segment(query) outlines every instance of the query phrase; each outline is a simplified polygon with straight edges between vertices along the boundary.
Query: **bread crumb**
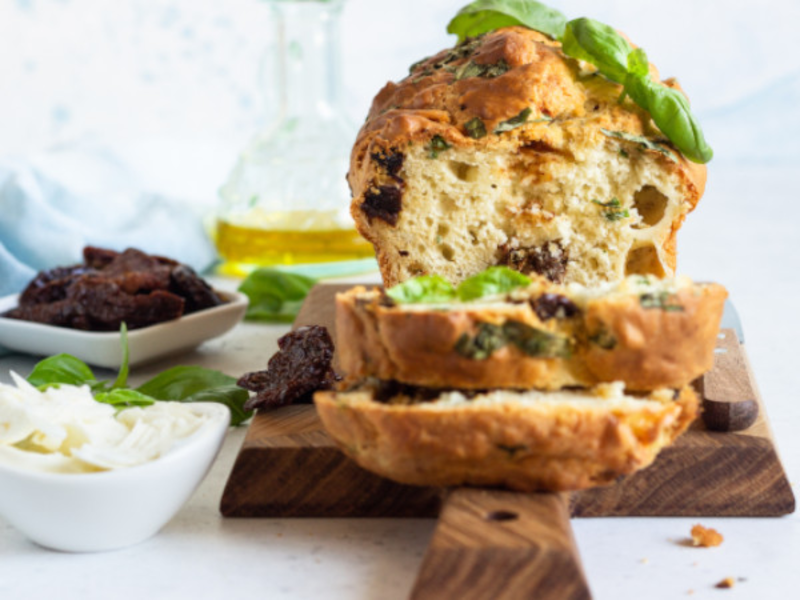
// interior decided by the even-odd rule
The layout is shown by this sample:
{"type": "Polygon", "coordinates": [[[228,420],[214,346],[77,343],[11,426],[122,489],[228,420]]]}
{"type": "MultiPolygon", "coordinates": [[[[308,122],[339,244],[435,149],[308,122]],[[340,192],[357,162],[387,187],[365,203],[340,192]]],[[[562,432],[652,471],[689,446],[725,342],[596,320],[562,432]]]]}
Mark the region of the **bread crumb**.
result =
{"type": "Polygon", "coordinates": [[[647,557],[640,559],[640,563],[643,564],[647,564],[649,562],[647,557]]]}
{"type": "Polygon", "coordinates": [[[735,581],[733,577],[728,577],[718,582],[715,586],[716,588],[725,589],[733,588],[735,584],[735,581]]]}
{"type": "Polygon", "coordinates": [[[692,595],[694,594],[694,590],[693,589],[690,589],[687,591],[687,595],[692,595]]]}
{"type": "Polygon", "coordinates": [[[706,528],[699,524],[697,524],[692,527],[691,532],[692,542],[695,547],[713,547],[721,545],[724,539],[722,535],[717,531],[711,528],[706,528]]]}

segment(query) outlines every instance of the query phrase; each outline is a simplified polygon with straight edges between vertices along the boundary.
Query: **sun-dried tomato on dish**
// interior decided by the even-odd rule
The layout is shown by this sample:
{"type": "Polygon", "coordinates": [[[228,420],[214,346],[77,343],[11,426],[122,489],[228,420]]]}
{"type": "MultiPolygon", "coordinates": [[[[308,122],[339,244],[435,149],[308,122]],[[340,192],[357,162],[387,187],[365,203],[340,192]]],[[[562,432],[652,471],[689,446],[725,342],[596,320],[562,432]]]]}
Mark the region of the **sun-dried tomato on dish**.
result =
{"type": "Polygon", "coordinates": [[[186,314],[222,304],[224,300],[189,267],[171,259],[147,254],[136,249],[130,249],[120,252],[88,246],[84,250],[84,263],[42,271],[32,280],[20,296],[17,307],[1,315],[6,317],[83,330],[104,331],[116,331],[124,321],[129,329],[135,329],[178,318],[186,314]]]}
{"type": "Polygon", "coordinates": [[[271,357],[265,370],[248,373],[242,376],[237,382],[238,386],[257,393],[245,405],[245,410],[276,408],[294,403],[309,403],[314,391],[331,389],[341,377],[335,373],[332,367],[334,344],[326,328],[321,326],[305,326],[286,334],[278,340],[279,351],[271,357]]]}

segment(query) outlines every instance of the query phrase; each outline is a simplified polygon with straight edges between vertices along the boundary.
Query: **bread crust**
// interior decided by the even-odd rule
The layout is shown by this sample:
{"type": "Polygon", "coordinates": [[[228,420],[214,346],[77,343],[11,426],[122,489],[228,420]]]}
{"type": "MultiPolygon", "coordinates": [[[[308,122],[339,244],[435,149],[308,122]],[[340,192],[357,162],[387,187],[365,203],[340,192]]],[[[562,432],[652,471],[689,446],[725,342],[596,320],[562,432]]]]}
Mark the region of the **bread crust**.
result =
{"type": "Polygon", "coordinates": [[[652,463],[658,453],[688,427],[698,413],[698,398],[692,388],[686,387],[672,400],[672,394],[656,393],[647,398],[658,402],[655,408],[651,403],[632,401],[633,407],[607,406],[587,407],[573,404],[467,403],[456,406],[438,406],[434,404],[391,405],[374,402],[370,391],[340,392],[316,392],[314,399],[318,412],[327,430],[345,454],[368,470],[405,484],[433,486],[473,485],[478,486],[501,486],[525,492],[577,490],[611,483],[652,463]]]}
{"type": "MultiPolygon", "coordinates": [[[[690,162],[657,130],[649,115],[629,99],[619,103],[622,87],[586,70],[588,66],[564,55],[559,43],[538,32],[522,27],[507,27],[484,35],[471,48],[468,44],[445,50],[425,60],[399,83],[390,82],[378,93],[352,150],[348,180],[352,193],[351,213],[359,233],[374,245],[384,282],[388,287],[406,279],[409,275],[430,272],[426,265],[410,266],[397,253],[404,249],[386,241],[389,232],[397,227],[397,218],[402,219],[402,197],[405,184],[401,175],[377,164],[373,157],[401,154],[410,146],[427,146],[437,135],[451,147],[518,155],[540,147],[546,149],[539,155],[543,164],[557,156],[569,157],[581,149],[604,147],[630,150],[629,143],[608,137],[603,130],[656,139],[671,152],[672,158],[651,148],[639,149],[659,162],[661,170],[678,178],[683,189],[682,210],[663,239],[655,240],[660,262],[668,276],[674,273],[676,261],[675,235],[688,211],[693,210],[705,190],[706,166],[690,162]],[[501,135],[488,134],[475,140],[465,124],[478,118],[489,132],[529,108],[534,114],[529,123],[501,135]],[[397,214],[387,221],[365,210],[368,196],[385,187],[394,190],[397,214]],[[467,76],[459,79],[459,72],[471,62],[477,65],[505,65],[509,69],[498,76],[467,76]]],[[[670,79],[660,83],[680,90],[676,81],[670,79]]],[[[658,82],[654,66],[651,71],[658,82]]]]}
{"type": "Polygon", "coordinates": [[[526,292],[531,301],[546,293],[574,299],[579,313],[569,318],[552,318],[542,321],[530,301],[500,304],[459,304],[448,310],[387,305],[381,293],[358,287],[336,297],[337,346],[341,368],[350,381],[371,377],[427,387],[471,389],[559,389],[566,386],[592,386],[602,382],[624,381],[628,389],[644,391],[666,387],[678,389],[686,385],[713,366],[713,351],[727,292],[718,284],[689,285],[670,295],[665,308],[646,307],[638,293],[613,294],[583,301],[565,287],[539,282],[526,292]],[[503,324],[510,321],[524,324],[532,328],[571,340],[572,351],[567,358],[532,356],[513,344],[507,344],[487,357],[474,358],[457,351],[461,336],[475,337],[481,323],[503,324]]]}

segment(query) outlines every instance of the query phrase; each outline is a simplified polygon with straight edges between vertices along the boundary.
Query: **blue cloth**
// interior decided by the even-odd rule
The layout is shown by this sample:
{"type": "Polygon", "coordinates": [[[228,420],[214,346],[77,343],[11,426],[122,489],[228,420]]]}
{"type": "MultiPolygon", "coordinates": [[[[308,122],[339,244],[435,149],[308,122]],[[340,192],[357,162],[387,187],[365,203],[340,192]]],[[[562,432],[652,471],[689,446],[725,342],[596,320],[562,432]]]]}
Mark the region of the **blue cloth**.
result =
{"type": "Polygon", "coordinates": [[[203,226],[201,213],[188,202],[140,189],[134,175],[110,152],[100,147],[52,153],[28,160],[0,159],[0,296],[19,292],[39,270],[81,262],[83,246],[91,245],[120,250],[131,247],[177,259],[202,272],[215,262],[216,253],[203,226]]]}
{"type": "MultiPolygon", "coordinates": [[[[53,152],[29,159],[0,159],[0,297],[20,292],[39,270],[82,262],[83,246],[90,245],[119,250],[131,247],[176,259],[202,273],[216,261],[216,252],[204,228],[202,211],[185,200],[163,196],[145,189],[132,169],[111,151],[100,147],[83,147],[53,152]]],[[[8,352],[0,344],[0,356],[8,352]]]]}

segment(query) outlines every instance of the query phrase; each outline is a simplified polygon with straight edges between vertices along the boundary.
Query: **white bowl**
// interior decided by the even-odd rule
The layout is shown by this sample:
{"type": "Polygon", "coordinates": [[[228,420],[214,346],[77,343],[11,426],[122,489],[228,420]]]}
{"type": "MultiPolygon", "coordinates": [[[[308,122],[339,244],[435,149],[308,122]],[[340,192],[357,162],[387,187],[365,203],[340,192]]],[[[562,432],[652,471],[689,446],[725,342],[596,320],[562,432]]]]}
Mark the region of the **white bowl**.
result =
{"type": "MultiPolygon", "coordinates": [[[[177,319],[139,329],[128,331],[129,365],[134,366],[178,352],[190,350],[208,339],[222,335],[234,327],[243,318],[249,301],[245,295],[237,292],[218,292],[226,303],[219,306],[202,310],[177,319]]],[[[116,369],[120,367],[122,360],[120,332],[91,332],[8,318],[0,317],[0,345],[19,352],[44,356],[62,353],[67,353],[95,366],[116,369]]],[[[0,298],[0,314],[18,305],[18,294],[0,298]]]]}
{"type": "Polygon", "coordinates": [[[220,449],[230,421],[230,412],[224,405],[212,403],[193,403],[188,406],[197,414],[207,415],[211,419],[191,436],[180,441],[165,455],[142,465],[104,472],[75,474],[38,472],[0,464],[0,513],[9,523],[36,543],[52,549],[73,552],[91,552],[117,549],[141,542],[157,533],[176,513],[188,499],[205,477],[220,449]]]}

